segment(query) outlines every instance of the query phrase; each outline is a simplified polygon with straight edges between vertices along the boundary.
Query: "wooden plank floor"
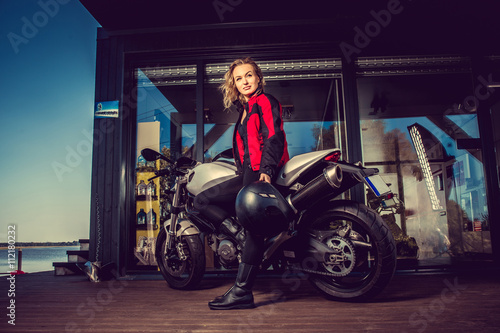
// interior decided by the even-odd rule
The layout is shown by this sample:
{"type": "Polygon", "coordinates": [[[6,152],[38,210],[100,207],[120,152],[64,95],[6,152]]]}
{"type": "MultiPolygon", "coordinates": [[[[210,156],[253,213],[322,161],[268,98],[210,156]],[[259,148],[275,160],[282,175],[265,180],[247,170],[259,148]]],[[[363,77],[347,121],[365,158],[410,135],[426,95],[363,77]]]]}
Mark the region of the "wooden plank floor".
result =
{"type": "Polygon", "coordinates": [[[200,289],[192,291],[181,291],[169,289],[159,275],[145,276],[130,276],[129,278],[96,283],[90,282],[83,276],[54,276],[53,271],[17,276],[15,282],[15,298],[8,298],[9,284],[5,276],[1,278],[1,315],[0,332],[176,332],[180,333],[195,332],[283,332],[287,333],[314,332],[500,332],[500,280],[497,270],[475,271],[470,274],[449,273],[433,274],[397,274],[387,289],[376,299],[368,303],[346,303],[326,300],[307,282],[297,278],[285,280],[279,277],[259,276],[254,291],[257,308],[250,310],[210,311],[207,305],[208,300],[226,291],[235,278],[207,277],[200,289]],[[8,324],[8,299],[15,299],[15,327],[8,324]]]}

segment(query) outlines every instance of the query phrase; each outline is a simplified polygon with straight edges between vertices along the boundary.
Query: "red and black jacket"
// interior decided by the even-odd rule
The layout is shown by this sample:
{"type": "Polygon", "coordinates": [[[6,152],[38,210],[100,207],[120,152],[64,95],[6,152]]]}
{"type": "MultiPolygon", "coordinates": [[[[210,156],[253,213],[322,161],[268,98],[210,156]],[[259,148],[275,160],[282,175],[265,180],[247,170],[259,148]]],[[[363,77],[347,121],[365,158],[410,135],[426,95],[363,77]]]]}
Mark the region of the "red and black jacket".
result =
{"type": "Polygon", "coordinates": [[[246,129],[248,146],[244,147],[244,141],[238,130],[238,125],[241,121],[244,109],[240,106],[240,114],[234,130],[233,141],[233,151],[238,171],[241,172],[246,151],[252,170],[267,174],[273,177],[278,168],[284,165],[289,159],[286,137],[283,129],[282,110],[281,106],[277,99],[268,94],[261,93],[251,97],[244,107],[247,112],[247,115],[243,123],[246,129]]]}

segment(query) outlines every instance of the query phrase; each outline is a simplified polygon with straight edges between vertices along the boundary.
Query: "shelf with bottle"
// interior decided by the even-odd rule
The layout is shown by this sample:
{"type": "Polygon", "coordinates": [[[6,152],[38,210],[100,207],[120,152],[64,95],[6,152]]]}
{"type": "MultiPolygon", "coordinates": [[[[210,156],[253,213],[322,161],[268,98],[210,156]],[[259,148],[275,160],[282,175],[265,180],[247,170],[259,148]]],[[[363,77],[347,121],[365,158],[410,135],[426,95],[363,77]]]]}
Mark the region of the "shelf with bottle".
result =
{"type": "Polygon", "coordinates": [[[136,227],[137,229],[148,230],[157,230],[159,225],[158,224],[157,215],[153,208],[149,208],[151,209],[146,213],[144,209],[145,208],[140,208],[139,212],[137,214],[136,223],[136,227]]]}
{"type": "Polygon", "coordinates": [[[147,183],[142,179],[140,179],[138,184],[136,186],[136,201],[149,201],[154,200],[152,201],[158,200],[158,197],[157,186],[154,180],[151,181],[147,183]]]}
{"type": "Polygon", "coordinates": [[[135,229],[135,239],[134,254],[137,260],[137,265],[142,266],[156,266],[154,251],[156,238],[160,230],[161,220],[160,198],[163,197],[163,193],[160,193],[160,178],[150,179],[155,177],[155,173],[158,169],[159,165],[154,162],[146,162],[148,163],[138,164],[136,171],[136,184],[135,188],[136,214],[133,228],[135,229]]]}

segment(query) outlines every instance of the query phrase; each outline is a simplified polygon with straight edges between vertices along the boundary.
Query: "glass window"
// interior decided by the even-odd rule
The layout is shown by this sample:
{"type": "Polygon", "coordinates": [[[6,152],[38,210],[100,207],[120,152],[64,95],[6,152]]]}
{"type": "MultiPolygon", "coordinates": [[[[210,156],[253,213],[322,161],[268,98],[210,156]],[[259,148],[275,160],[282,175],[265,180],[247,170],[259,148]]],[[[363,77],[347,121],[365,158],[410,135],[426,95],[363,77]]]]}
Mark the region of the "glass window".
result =
{"type": "Polygon", "coordinates": [[[141,150],[145,148],[151,148],[174,160],[183,155],[192,154],[196,138],[196,115],[195,110],[196,66],[172,66],[168,67],[145,67],[136,69],[137,95],[137,134],[136,197],[135,244],[134,253],[136,266],[156,266],[154,253],[155,241],[161,226],[169,218],[170,208],[170,182],[166,177],[150,179],[155,176],[154,172],[160,168],[163,161],[146,162],[141,155],[141,150]]]}
{"type": "MultiPolygon", "coordinates": [[[[287,137],[289,153],[291,157],[295,155],[317,150],[337,147],[341,147],[341,124],[338,114],[338,79],[340,75],[340,61],[323,59],[317,60],[306,60],[274,61],[257,61],[263,72],[266,83],[264,91],[274,96],[282,105],[285,132],[287,137]]],[[[207,81],[204,88],[205,122],[205,158],[209,159],[224,150],[232,147],[232,136],[238,116],[237,112],[233,110],[225,110],[222,104],[222,95],[218,88],[226,71],[229,67],[229,63],[207,64],[206,69],[207,81]]]]}
{"type": "Polygon", "coordinates": [[[363,77],[358,79],[358,90],[362,135],[364,165],[376,166],[404,205],[404,209],[398,211],[388,210],[380,212],[390,225],[397,242],[399,256],[416,258],[436,263],[449,262],[450,258],[473,253],[491,253],[489,226],[481,150],[477,140],[479,134],[475,109],[464,103],[473,92],[471,74],[403,75],[363,77]]]}

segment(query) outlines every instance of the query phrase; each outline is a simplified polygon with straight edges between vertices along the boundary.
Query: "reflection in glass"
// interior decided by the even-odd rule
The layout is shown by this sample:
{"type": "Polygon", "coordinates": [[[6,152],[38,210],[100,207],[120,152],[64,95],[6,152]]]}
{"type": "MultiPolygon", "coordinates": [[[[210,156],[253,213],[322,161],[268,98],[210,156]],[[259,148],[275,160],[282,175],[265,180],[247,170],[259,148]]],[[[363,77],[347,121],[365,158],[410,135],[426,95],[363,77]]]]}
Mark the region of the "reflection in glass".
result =
{"type": "Polygon", "coordinates": [[[438,198],[437,197],[435,187],[427,153],[420,133],[419,128],[419,124],[414,124],[408,128],[418,159],[420,167],[423,173],[427,188],[427,191],[429,195],[433,210],[439,210],[443,209],[438,198]]]}
{"type": "MultiPolygon", "coordinates": [[[[146,75],[141,69],[137,69],[138,91],[138,96],[142,96],[137,103],[137,123],[144,123],[159,122],[159,140],[157,149],[162,150],[166,150],[168,156],[175,159],[189,151],[192,152],[194,143],[196,142],[196,131],[192,131],[190,125],[195,126],[195,85],[167,84],[168,82],[163,81],[164,77],[150,69],[143,70],[151,76],[146,75]]],[[[138,156],[140,150],[138,146],[138,156]]]]}
{"type": "Polygon", "coordinates": [[[394,230],[407,237],[407,241],[398,243],[398,253],[402,258],[408,254],[399,251],[410,244],[412,237],[417,243],[419,260],[427,259],[437,263],[470,254],[491,253],[487,204],[481,151],[474,140],[479,138],[476,113],[463,110],[459,105],[470,93],[470,78],[464,74],[451,75],[379,77],[365,77],[358,80],[359,98],[363,147],[364,164],[378,167],[386,181],[392,184],[391,188],[404,203],[404,210],[395,214],[382,212],[383,218],[395,225],[394,230]]]}

